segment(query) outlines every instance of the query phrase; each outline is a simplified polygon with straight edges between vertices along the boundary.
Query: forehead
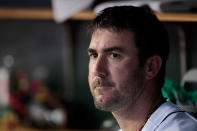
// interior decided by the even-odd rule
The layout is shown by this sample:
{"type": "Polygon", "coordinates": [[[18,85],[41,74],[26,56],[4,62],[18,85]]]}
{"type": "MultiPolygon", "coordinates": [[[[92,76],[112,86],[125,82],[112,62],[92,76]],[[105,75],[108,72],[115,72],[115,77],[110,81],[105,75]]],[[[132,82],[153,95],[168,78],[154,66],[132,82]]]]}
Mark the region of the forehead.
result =
{"type": "Polygon", "coordinates": [[[119,31],[113,30],[115,29],[103,28],[99,28],[94,31],[92,35],[91,40],[89,47],[90,48],[98,50],[101,50],[106,48],[115,47],[119,47],[125,50],[132,51],[137,51],[137,49],[135,45],[134,34],[132,31],[125,30],[119,31]]]}

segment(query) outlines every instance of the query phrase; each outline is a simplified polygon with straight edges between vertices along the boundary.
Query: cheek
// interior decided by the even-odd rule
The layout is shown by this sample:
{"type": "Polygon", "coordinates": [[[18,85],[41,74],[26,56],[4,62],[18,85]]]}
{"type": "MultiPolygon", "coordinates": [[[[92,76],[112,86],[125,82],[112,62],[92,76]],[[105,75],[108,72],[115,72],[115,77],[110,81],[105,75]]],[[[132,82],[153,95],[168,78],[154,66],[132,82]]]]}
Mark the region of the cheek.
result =
{"type": "Polygon", "coordinates": [[[91,72],[89,70],[88,78],[88,82],[91,87],[91,83],[92,79],[91,81],[92,77],[91,72]]]}
{"type": "Polygon", "coordinates": [[[92,66],[89,62],[88,73],[88,79],[90,79],[92,75],[92,66]]]}
{"type": "Polygon", "coordinates": [[[132,72],[133,69],[134,71],[134,67],[131,66],[135,66],[129,62],[121,62],[117,64],[111,64],[110,68],[111,67],[110,71],[111,69],[111,73],[117,74],[117,76],[122,76],[128,74],[128,72],[132,72]]]}
{"type": "Polygon", "coordinates": [[[117,83],[115,84],[124,84],[132,82],[131,80],[133,75],[134,70],[135,72],[136,67],[134,67],[134,64],[128,62],[126,63],[122,63],[121,65],[121,63],[115,66],[116,65],[111,66],[111,69],[110,70],[113,81],[117,83]]]}
{"type": "Polygon", "coordinates": [[[92,94],[93,92],[92,81],[93,81],[91,76],[89,72],[88,79],[89,87],[92,94]]]}
{"type": "Polygon", "coordinates": [[[90,88],[91,86],[91,84],[93,80],[93,76],[94,72],[92,67],[93,67],[91,63],[89,63],[89,67],[88,76],[88,81],[90,88]]]}

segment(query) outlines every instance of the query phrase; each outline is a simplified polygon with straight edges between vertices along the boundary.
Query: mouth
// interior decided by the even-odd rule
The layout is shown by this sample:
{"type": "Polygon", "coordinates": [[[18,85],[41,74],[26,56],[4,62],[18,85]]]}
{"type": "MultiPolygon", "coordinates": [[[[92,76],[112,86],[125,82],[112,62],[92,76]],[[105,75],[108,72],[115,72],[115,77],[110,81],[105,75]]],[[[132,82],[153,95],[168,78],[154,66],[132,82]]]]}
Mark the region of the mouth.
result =
{"type": "Polygon", "coordinates": [[[95,81],[93,84],[93,89],[98,88],[113,88],[114,86],[115,85],[111,82],[99,81],[101,82],[95,81]]]}
{"type": "Polygon", "coordinates": [[[103,95],[109,92],[111,92],[111,89],[115,87],[115,86],[114,82],[113,82],[109,80],[105,80],[97,77],[98,78],[94,78],[96,79],[92,82],[91,86],[92,84],[92,90],[94,91],[95,95],[103,95]]]}
{"type": "Polygon", "coordinates": [[[98,95],[103,95],[111,90],[113,87],[109,86],[96,86],[94,89],[95,93],[98,95]]]}

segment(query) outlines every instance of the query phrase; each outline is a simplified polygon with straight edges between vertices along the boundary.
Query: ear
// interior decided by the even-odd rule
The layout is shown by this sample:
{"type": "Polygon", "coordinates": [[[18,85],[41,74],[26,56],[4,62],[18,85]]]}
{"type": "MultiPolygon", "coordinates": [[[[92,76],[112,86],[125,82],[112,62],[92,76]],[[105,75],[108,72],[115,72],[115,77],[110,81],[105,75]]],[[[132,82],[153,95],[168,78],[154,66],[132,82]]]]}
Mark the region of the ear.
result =
{"type": "Polygon", "coordinates": [[[156,55],[153,55],[155,56],[151,56],[150,59],[149,57],[145,63],[144,68],[145,74],[145,78],[148,80],[152,79],[157,76],[158,73],[160,69],[162,64],[162,60],[160,56],[156,55]]]}

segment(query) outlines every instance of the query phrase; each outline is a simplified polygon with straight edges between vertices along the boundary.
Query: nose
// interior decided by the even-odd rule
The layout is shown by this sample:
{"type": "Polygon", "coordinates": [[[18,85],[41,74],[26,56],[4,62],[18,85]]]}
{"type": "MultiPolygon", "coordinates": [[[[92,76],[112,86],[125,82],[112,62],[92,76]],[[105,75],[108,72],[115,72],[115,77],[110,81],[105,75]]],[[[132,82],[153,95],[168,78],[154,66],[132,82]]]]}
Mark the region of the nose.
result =
{"type": "Polygon", "coordinates": [[[96,60],[94,70],[95,75],[99,77],[104,78],[107,76],[108,72],[107,61],[104,56],[99,56],[96,60]]]}

